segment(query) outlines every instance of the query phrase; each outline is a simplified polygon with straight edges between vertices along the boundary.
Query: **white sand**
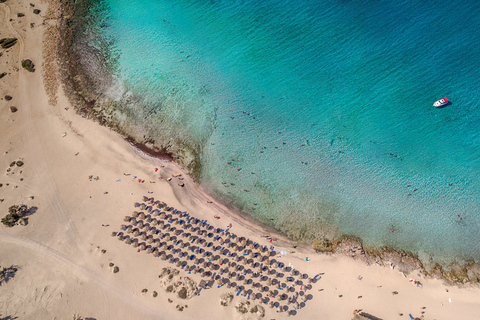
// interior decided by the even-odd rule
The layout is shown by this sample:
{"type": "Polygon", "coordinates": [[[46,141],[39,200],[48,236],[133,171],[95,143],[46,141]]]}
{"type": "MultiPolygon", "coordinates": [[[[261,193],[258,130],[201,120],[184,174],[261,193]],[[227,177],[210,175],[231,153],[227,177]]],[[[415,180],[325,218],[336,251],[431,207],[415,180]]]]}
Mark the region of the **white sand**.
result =
{"type": "MultiPolygon", "coordinates": [[[[184,301],[161,287],[158,277],[163,267],[173,265],[126,245],[110,235],[112,231],[118,231],[124,216],[134,211],[133,203],[141,200],[142,195],[152,196],[174,207],[223,228],[232,223],[232,231],[262,244],[271,245],[263,236],[266,232],[232,213],[208,197],[185,176],[185,188],[178,187],[179,179],[159,181],[158,176],[169,177],[182,171],[174,164],[143,159],[117,134],[77,115],[59,89],[56,106],[49,104],[42,77],[42,51],[43,17],[47,4],[36,1],[8,1],[0,5],[0,37],[17,37],[20,41],[9,50],[0,49],[0,71],[9,73],[0,82],[0,152],[0,200],[0,216],[4,216],[11,205],[20,203],[39,208],[30,217],[28,226],[0,227],[0,266],[19,265],[16,276],[0,286],[0,317],[12,316],[21,319],[71,319],[74,314],[97,319],[239,319],[256,318],[239,314],[233,306],[246,298],[235,297],[227,308],[220,305],[220,294],[235,291],[226,288],[203,290],[199,296],[184,301]],[[36,62],[36,72],[30,73],[22,69],[20,61],[27,58],[36,62]],[[23,158],[24,165],[7,172],[10,162],[23,158]],[[32,13],[31,2],[42,11],[39,16],[32,13]],[[120,272],[113,274],[110,261],[120,268],[120,272]],[[189,305],[182,312],[176,310],[176,305],[189,305]],[[9,106],[16,106],[20,111],[11,114],[9,106]],[[146,183],[138,183],[131,178],[135,175],[146,183]],[[89,181],[89,175],[100,177],[98,181],[89,181]],[[13,96],[12,102],[2,98],[7,94],[13,96]],[[24,17],[17,17],[18,12],[26,13],[24,17]],[[221,216],[221,220],[214,220],[213,215],[221,216]],[[153,291],[159,292],[155,299],[152,295],[153,291]]],[[[378,266],[369,266],[342,256],[315,254],[312,249],[298,247],[295,254],[291,253],[293,243],[276,236],[273,244],[277,249],[288,251],[288,255],[279,259],[312,276],[318,273],[325,273],[310,292],[315,296],[294,318],[303,319],[351,319],[353,309],[361,309],[383,319],[409,319],[408,313],[418,317],[425,306],[425,319],[480,319],[480,289],[448,287],[438,280],[424,279],[416,274],[408,275],[423,282],[423,288],[417,288],[397,271],[378,266]]],[[[265,319],[280,319],[288,316],[265,306],[265,319]]],[[[196,281],[200,281],[199,275],[187,275],[196,281]]],[[[178,276],[187,276],[183,269],[178,276]]]]}

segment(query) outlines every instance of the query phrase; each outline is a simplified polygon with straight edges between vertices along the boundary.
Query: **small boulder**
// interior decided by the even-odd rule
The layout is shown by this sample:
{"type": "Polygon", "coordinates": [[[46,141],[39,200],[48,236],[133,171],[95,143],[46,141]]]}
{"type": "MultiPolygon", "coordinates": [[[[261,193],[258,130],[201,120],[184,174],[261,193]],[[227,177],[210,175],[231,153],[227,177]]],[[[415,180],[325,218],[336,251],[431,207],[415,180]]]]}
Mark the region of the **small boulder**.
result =
{"type": "Polygon", "coordinates": [[[26,15],[23,13],[17,13],[17,17],[23,17],[26,15]]]}
{"type": "Polygon", "coordinates": [[[5,95],[4,97],[6,101],[9,101],[13,99],[13,97],[9,95],[5,95]]]}
{"type": "Polygon", "coordinates": [[[24,162],[20,160],[18,160],[17,162],[16,160],[16,164],[19,168],[20,167],[24,165],[24,162]]]}
{"type": "Polygon", "coordinates": [[[18,111],[18,108],[17,108],[13,106],[11,106],[10,109],[11,112],[14,113],[18,111]]]}
{"type": "Polygon", "coordinates": [[[0,79],[6,76],[8,74],[5,72],[1,73],[0,74],[0,79]]]}
{"type": "Polygon", "coordinates": [[[37,9],[35,9],[34,8],[33,13],[38,15],[39,13],[40,15],[41,10],[37,9]]]}

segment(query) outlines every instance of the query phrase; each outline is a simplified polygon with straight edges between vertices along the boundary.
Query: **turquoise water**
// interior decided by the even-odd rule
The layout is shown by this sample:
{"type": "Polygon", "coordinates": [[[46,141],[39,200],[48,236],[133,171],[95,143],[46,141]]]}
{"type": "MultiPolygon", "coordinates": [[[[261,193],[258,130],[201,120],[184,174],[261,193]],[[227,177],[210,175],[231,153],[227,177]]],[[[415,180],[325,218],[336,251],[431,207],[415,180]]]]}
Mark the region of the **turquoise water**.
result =
{"type": "Polygon", "coordinates": [[[480,131],[479,126],[480,32],[480,4],[474,1],[439,0],[433,5],[421,1],[371,2],[297,0],[229,1],[105,0],[101,30],[111,42],[110,50],[115,53],[117,87],[105,95],[115,99],[128,99],[129,119],[141,132],[176,150],[188,148],[201,156],[200,183],[206,190],[250,216],[270,225],[297,239],[329,237],[350,234],[361,237],[369,246],[388,245],[418,253],[423,260],[449,261],[480,258],[480,131]],[[434,101],[446,96],[453,102],[440,110],[431,106],[434,101]]]}

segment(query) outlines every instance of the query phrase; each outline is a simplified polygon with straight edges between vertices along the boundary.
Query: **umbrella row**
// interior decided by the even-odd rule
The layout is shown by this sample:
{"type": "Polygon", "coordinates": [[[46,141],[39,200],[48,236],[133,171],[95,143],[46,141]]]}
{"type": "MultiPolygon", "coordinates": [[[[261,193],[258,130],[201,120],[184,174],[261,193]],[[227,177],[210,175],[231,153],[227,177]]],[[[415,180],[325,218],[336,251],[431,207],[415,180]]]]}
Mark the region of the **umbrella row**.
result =
{"type": "MultiPolygon", "coordinates": [[[[302,289],[309,290],[313,286],[302,283],[308,276],[271,258],[277,253],[244,237],[240,237],[226,230],[216,228],[205,220],[196,219],[188,214],[167,206],[164,202],[156,201],[152,198],[144,197],[146,203],[135,203],[135,207],[146,212],[134,211],[132,215],[124,217],[124,221],[130,224],[120,226],[124,232],[112,233],[121,240],[138,248],[139,251],[145,251],[170,262],[189,272],[200,273],[202,277],[211,278],[219,287],[224,285],[242,288],[232,281],[243,281],[244,285],[250,285],[258,291],[253,299],[260,298],[262,292],[268,295],[262,298],[267,300],[269,296],[280,301],[287,300],[291,303],[295,296],[289,297],[285,292],[281,295],[274,291],[268,289],[270,285],[286,292],[295,292],[295,286],[303,286],[302,289]],[[290,273],[286,278],[283,272],[290,273]],[[267,285],[261,285],[260,281],[267,285]]],[[[243,288],[236,293],[251,296],[252,292],[243,288]]],[[[300,290],[297,294],[304,295],[304,291],[300,290]]],[[[265,304],[269,301],[261,301],[265,304]]]]}

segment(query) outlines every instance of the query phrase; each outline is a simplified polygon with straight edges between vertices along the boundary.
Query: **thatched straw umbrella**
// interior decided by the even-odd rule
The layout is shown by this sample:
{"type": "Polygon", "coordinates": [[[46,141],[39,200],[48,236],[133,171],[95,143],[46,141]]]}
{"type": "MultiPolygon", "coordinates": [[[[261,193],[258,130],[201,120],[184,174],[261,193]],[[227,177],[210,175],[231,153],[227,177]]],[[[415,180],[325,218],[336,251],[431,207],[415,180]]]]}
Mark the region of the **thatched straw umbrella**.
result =
{"type": "Polygon", "coordinates": [[[142,235],[140,237],[141,240],[145,241],[147,238],[146,234],[144,233],[142,233],[142,235]]]}
{"type": "Polygon", "coordinates": [[[133,211],[132,216],[133,218],[137,218],[139,216],[139,212],[137,211],[133,211]]]}
{"type": "Polygon", "coordinates": [[[143,202],[142,204],[139,205],[139,207],[141,210],[145,210],[146,206],[143,202]]]}
{"type": "Polygon", "coordinates": [[[143,228],[144,224],[143,221],[138,221],[137,225],[135,225],[139,228],[143,228]]]}
{"type": "Polygon", "coordinates": [[[148,254],[152,253],[153,251],[152,247],[148,246],[150,247],[147,247],[146,252],[148,254]]]}
{"type": "Polygon", "coordinates": [[[119,240],[121,240],[125,237],[124,236],[123,232],[119,232],[118,234],[117,232],[117,236],[119,240]]]}
{"type": "Polygon", "coordinates": [[[125,222],[130,222],[131,218],[130,216],[125,216],[123,220],[125,222]]]}
{"type": "Polygon", "coordinates": [[[135,247],[135,248],[139,246],[139,244],[138,239],[134,239],[133,241],[132,239],[132,246],[135,247]]]}
{"type": "Polygon", "coordinates": [[[141,212],[138,217],[138,219],[144,220],[145,218],[145,214],[142,212],[141,212]]]}
{"type": "Polygon", "coordinates": [[[144,243],[140,244],[139,249],[143,251],[144,250],[146,250],[146,245],[147,244],[144,243]]]}
{"type": "Polygon", "coordinates": [[[117,232],[113,231],[111,234],[112,238],[113,237],[117,236],[117,232]]]}

